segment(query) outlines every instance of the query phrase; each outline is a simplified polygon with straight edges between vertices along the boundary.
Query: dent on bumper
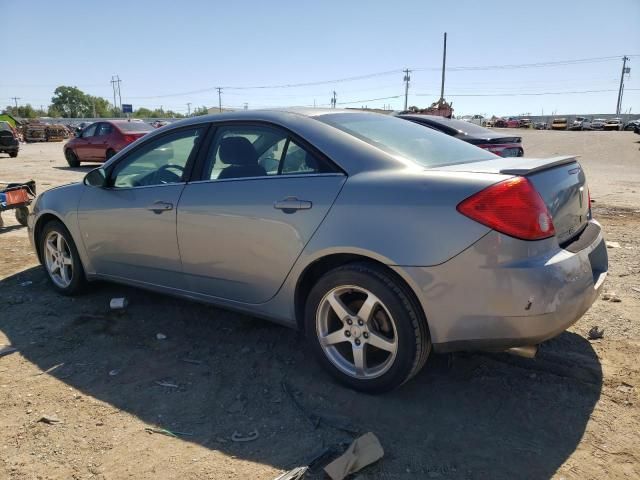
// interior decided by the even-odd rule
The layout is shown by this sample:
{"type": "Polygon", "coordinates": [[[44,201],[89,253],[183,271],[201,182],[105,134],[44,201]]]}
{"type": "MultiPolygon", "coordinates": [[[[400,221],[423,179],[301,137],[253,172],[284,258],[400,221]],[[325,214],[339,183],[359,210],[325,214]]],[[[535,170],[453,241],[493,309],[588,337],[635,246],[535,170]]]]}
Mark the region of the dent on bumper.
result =
{"type": "Polygon", "coordinates": [[[427,267],[396,267],[397,271],[411,283],[418,296],[426,315],[434,348],[438,351],[482,349],[501,349],[517,346],[535,344],[556,336],[578,320],[589,308],[600,293],[608,268],[606,247],[599,224],[592,222],[598,227],[596,237],[588,246],[575,253],[559,248],[555,238],[534,242],[525,242],[494,232],[488,234],[471,247],[442,265],[427,267]]]}

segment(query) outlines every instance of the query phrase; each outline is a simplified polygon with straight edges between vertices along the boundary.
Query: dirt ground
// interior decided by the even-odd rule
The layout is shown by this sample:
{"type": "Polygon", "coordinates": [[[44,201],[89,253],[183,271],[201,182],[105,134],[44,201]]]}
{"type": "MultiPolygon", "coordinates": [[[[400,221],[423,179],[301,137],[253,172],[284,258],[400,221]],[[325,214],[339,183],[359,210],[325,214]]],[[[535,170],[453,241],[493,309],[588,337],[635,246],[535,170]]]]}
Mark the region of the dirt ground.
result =
{"type": "MultiPolygon", "coordinates": [[[[360,473],[359,479],[468,478],[561,478],[565,479],[640,478],[640,147],[640,137],[629,132],[522,132],[528,157],[578,153],[589,178],[595,216],[603,223],[607,239],[620,245],[609,249],[610,267],[606,290],[622,301],[600,299],[569,331],[542,345],[536,359],[528,360],[503,354],[465,353],[432,356],[425,369],[401,389],[382,396],[366,396],[336,385],[314,362],[303,339],[296,332],[251,317],[121,286],[97,283],[83,297],[67,298],[54,294],[30,247],[25,230],[6,212],[0,235],[0,346],[11,344],[20,351],[0,358],[0,479],[39,479],[210,478],[272,479],[284,470],[307,463],[325,448],[342,451],[358,432],[374,431],[385,449],[384,459],[360,473]],[[109,312],[109,299],[125,295],[131,304],[121,316],[109,312]],[[241,443],[231,441],[234,432],[245,435],[257,430],[257,440],[241,443]],[[605,331],[602,340],[588,340],[588,332],[594,325],[605,331]],[[177,436],[148,432],[146,428],[167,429],[177,436]]],[[[25,144],[16,160],[0,155],[0,180],[36,180],[40,190],[80,179],[90,168],[69,169],[64,161],[61,144],[25,144]]],[[[319,471],[306,478],[323,478],[319,471]]]]}

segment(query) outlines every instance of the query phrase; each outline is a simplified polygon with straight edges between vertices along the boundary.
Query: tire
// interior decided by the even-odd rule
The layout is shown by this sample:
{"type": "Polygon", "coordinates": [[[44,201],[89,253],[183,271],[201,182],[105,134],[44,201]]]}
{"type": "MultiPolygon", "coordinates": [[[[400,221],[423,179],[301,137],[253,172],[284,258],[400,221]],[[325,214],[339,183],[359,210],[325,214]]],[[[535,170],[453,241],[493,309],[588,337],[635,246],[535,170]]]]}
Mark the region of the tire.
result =
{"type": "Polygon", "coordinates": [[[86,279],[84,270],[76,247],[70,233],[60,221],[52,220],[45,225],[38,240],[40,254],[42,263],[48,275],[50,281],[55,290],[64,295],[70,296],[80,293],[86,285],[86,279]],[[46,244],[51,241],[53,247],[58,251],[58,256],[53,256],[51,251],[46,244]],[[57,242],[59,236],[63,238],[63,244],[57,242]],[[62,250],[63,255],[59,256],[62,250]]]}
{"type": "Polygon", "coordinates": [[[368,393],[381,393],[397,388],[419,372],[426,362],[431,349],[431,343],[426,320],[420,307],[403,284],[383,268],[366,262],[358,262],[345,265],[332,270],[321,277],[310,291],[305,308],[305,329],[315,355],[326,370],[341,383],[353,389],[368,393]],[[339,299],[346,309],[340,316],[346,320],[341,321],[337,313],[335,299],[339,299]],[[355,352],[360,352],[365,360],[364,368],[357,369],[355,352]],[[367,316],[362,309],[367,299],[373,306],[367,316]]]}
{"type": "Polygon", "coordinates": [[[10,152],[9,155],[11,158],[16,158],[18,156],[18,152],[17,151],[15,152],[10,152]]]}
{"type": "Polygon", "coordinates": [[[114,150],[110,149],[109,149],[106,151],[105,160],[108,160],[115,155],[116,152],[114,150]]]}
{"type": "Polygon", "coordinates": [[[29,210],[27,207],[19,207],[15,209],[15,215],[17,222],[23,226],[28,226],[28,222],[29,210]]]}
{"type": "Polygon", "coordinates": [[[80,166],[80,162],[78,158],[72,150],[68,149],[66,150],[65,151],[65,157],[68,163],[71,168],[76,168],[80,166]]]}

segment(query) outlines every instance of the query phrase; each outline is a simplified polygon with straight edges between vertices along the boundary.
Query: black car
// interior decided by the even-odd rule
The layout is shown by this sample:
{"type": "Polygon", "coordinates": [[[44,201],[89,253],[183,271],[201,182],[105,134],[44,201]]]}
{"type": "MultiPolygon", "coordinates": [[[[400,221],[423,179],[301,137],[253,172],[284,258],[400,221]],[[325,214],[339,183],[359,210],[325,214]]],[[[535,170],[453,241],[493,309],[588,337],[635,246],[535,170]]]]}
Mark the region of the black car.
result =
{"type": "Polygon", "coordinates": [[[519,157],[524,155],[524,151],[521,137],[515,136],[507,136],[469,122],[437,116],[412,114],[403,114],[398,117],[442,132],[482,148],[502,157],[519,157]]]}
{"type": "Polygon", "coordinates": [[[638,133],[638,129],[640,126],[640,119],[636,119],[628,122],[624,125],[623,130],[626,131],[633,131],[637,133],[638,133]]]}
{"type": "Polygon", "coordinates": [[[19,141],[16,137],[15,133],[7,122],[0,121],[0,153],[8,153],[10,157],[14,158],[18,156],[19,146],[19,141]]]}

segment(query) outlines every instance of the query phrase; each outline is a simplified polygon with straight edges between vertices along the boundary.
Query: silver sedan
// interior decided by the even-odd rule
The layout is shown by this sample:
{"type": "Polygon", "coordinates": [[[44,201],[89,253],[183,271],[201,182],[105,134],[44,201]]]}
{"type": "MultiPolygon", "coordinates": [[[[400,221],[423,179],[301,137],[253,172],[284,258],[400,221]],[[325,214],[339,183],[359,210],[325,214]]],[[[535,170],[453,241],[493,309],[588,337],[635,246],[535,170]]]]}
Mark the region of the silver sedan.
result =
{"type": "Polygon", "coordinates": [[[303,330],[320,362],[341,382],[361,391],[378,392],[398,387],[421,370],[431,352],[477,349],[534,354],[536,345],[560,333],[582,316],[598,295],[607,273],[607,254],[600,226],[592,217],[584,171],[572,156],[548,159],[502,158],[446,135],[400,119],[369,113],[335,110],[247,111],[193,118],[159,129],[130,145],[78,183],[50,190],[40,195],[29,218],[30,236],[54,288],[63,294],[77,294],[90,280],[109,280],[234,309],[303,330]]]}

